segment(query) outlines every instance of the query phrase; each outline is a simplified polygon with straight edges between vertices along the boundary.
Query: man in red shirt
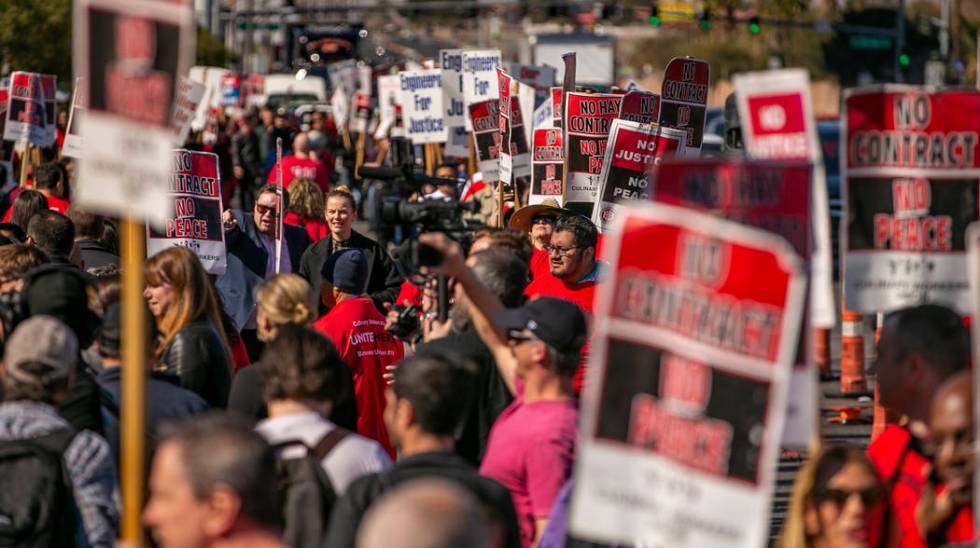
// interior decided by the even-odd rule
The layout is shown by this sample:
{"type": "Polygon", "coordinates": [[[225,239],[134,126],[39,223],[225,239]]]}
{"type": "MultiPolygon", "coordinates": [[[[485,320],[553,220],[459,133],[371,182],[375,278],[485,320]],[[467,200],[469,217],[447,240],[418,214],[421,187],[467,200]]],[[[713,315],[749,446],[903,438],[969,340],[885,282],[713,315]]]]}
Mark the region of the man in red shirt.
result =
{"type": "Polygon", "coordinates": [[[967,370],[954,375],[939,388],[934,396],[931,408],[929,428],[936,475],[942,482],[942,492],[931,485],[925,490],[917,510],[918,529],[923,532],[929,546],[964,545],[975,546],[977,536],[974,524],[972,503],[975,462],[974,450],[973,379],[972,371],[967,370]]]}
{"type": "MultiPolygon", "coordinates": [[[[549,257],[550,273],[536,277],[525,290],[525,295],[530,299],[546,296],[567,300],[576,304],[591,322],[594,296],[598,281],[599,263],[595,258],[596,245],[598,234],[596,227],[590,220],[578,215],[569,215],[558,219],[550,239],[550,244],[545,247],[549,257]]],[[[589,348],[588,341],[582,351],[582,358],[578,369],[575,374],[573,384],[576,394],[580,394],[584,383],[585,369],[589,348]]]]}
{"type": "MultiPolygon", "coordinates": [[[[67,195],[67,188],[61,167],[55,162],[47,162],[35,167],[33,174],[34,189],[44,195],[47,199],[49,209],[65,215],[70,206],[70,202],[62,197],[67,195]]],[[[10,222],[13,209],[13,204],[24,188],[16,188],[10,192],[9,201],[11,205],[3,217],[2,222],[10,222]]]]}
{"type": "Polygon", "coordinates": [[[325,261],[321,271],[323,282],[321,296],[332,309],[313,324],[314,328],[325,335],[333,342],[341,356],[351,369],[355,385],[354,393],[358,409],[357,429],[359,433],[380,443],[391,457],[395,458],[394,448],[389,440],[383,417],[385,405],[385,384],[383,377],[386,367],[400,361],[404,355],[403,344],[385,330],[385,317],[379,312],[365,292],[368,275],[367,258],[361,249],[348,248],[334,253],[325,261]]]}
{"type": "Polygon", "coordinates": [[[532,254],[530,264],[531,276],[536,279],[546,276],[550,273],[550,264],[548,252],[544,249],[550,244],[555,224],[560,216],[571,213],[561,208],[556,200],[549,198],[538,204],[526,206],[516,211],[509,221],[509,226],[529,235],[532,245],[532,254]]]}
{"type": "Polygon", "coordinates": [[[877,376],[881,405],[908,419],[905,425],[890,424],[868,448],[868,454],[889,493],[889,506],[882,532],[882,546],[923,547],[927,545],[916,521],[916,511],[928,482],[926,471],[930,462],[922,440],[928,439],[927,423],[932,399],[940,385],[955,374],[967,368],[970,355],[969,335],[959,315],[946,307],[935,305],[922,305],[897,311],[888,315],[883,326],[874,367],[877,376]]]}
{"type": "MultiPolygon", "coordinates": [[[[328,194],[330,187],[330,177],[327,167],[311,153],[309,139],[305,133],[300,133],[293,140],[293,154],[289,156],[284,156],[282,160],[283,180],[283,188],[287,189],[292,181],[297,178],[304,178],[314,182],[324,194],[328,194]]],[[[278,171],[277,163],[268,174],[267,182],[275,184],[278,171]]]]}

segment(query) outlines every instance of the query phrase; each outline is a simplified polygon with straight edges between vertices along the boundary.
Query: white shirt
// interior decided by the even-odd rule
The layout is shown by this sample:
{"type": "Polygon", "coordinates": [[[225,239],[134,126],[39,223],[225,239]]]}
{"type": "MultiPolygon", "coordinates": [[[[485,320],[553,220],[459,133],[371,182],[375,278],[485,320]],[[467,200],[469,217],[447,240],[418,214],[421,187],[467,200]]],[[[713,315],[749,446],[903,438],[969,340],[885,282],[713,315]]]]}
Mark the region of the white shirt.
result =
{"type": "MultiPolygon", "coordinates": [[[[337,495],[342,495],[350,483],[364,475],[384,471],[390,468],[392,463],[384,449],[377,442],[354,433],[345,436],[325,458],[321,463],[337,495]]],[[[312,449],[326,434],[338,427],[313,411],[265,419],[256,426],[256,430],[272,445],[292,440],[300,440],[312,449]]]]}

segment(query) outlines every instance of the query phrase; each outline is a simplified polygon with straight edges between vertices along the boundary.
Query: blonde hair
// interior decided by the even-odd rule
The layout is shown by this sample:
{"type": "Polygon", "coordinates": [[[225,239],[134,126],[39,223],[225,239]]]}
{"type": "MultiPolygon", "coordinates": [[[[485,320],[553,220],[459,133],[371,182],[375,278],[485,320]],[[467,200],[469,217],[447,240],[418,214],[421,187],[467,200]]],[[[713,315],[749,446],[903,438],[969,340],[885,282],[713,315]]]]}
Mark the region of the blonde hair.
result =
{"type": "Polygon", "coordinates": [[[174,300],[158,321],[158,327],[162,335],[161,350],[166,348],[177,332],[201,317],[206,315],[211,320],[224,345],[227,356],[231,356],[228,341],[223,328],[221,308],[215,291],[212,286],[207,274],[194,252],[185,247],[172,247],[161,251],[147,260],[145,267],[145,276],[147,285],[157,287],[167,284],[171,286],[175,294],[174,300]]]}
{"type": "Polygon", "coordinates": [[[261,283],[256,290],[256,303],[274,326],[288,324],[309,325],[315,318],[316,303],[314,295],[310,285],[301,276],[290,273],[284,273],[273,276],[261,283]]]}
{"type": "Polygon", "coordinates": [[[348,201],[350,209],[356,212],[357,208],[356,200],[349,190],[348,185],[340,185],[325,195],[324,203],[331,198],[341,198],[348,201]]]}
{"type": "Polygon", "coordinates": [[[807,530],[806,517],[808,511],[815,509],[818,503],[817,492],[826,487],[827,483],[848,464],[854,462],[865,466],[869,474],[877,478],[876,471],[864,451],[856,447],[841,445],[834,445],[822,448],[818,447],[812,451],[809,459],[799,472],[791,494],[789,509],[784,527],[777,543],[778,548],[806,548],[812,545],[812,533],[807,530]]]}
{"type": "Polygon", "coordinates": [[[324,219],[325,202],[322,191],[318,186],[308,179],[304,178],[296,178],[290,184],[287,190],[288,194],[288,205],[287,210],[305,218],[314,219],[324,219]]]}

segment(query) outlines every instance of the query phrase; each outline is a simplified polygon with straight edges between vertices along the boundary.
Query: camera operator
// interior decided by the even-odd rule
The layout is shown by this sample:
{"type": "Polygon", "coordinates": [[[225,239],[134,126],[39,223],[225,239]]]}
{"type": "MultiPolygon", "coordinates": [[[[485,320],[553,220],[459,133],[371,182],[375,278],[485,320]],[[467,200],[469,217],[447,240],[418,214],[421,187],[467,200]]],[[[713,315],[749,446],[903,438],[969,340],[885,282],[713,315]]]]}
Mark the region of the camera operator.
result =
{"type": "Polygon", "coordinates": [[[385,311],[384,303],[392,303],[397,295],[403,279],[390,255],[376,242],[352,229],[353,222],[356,218],[356,205],[354,197],[342,186],[326,194],[326,216],[330,234],[309,247],[302,256],[298,273],[304,277],[315,289],[320,287],[320,273],[325,260],[335,252],[345,249],[361,249],[367,258],[368,267],[366,292],[379,310],[385,311]]]}

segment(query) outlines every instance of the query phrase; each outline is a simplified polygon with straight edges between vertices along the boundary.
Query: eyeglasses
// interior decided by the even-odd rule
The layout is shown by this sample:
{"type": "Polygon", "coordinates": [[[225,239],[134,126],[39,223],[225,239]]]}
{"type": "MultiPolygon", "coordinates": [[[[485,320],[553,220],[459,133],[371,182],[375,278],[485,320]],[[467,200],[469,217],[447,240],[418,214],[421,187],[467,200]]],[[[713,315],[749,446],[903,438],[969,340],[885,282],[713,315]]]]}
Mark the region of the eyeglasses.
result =
{"type": "Polygon", "coordinates": [[[264,215],[271,212],[274,216],[276,213],[276,206],[268,206],[256,203],[254,207],[256,212],[260,215],[264,215]]]}
{"type": "Polygon", "coordinates": [[[879,486],[875,486],[860,490],[832,489],[825,489],[818,493],[818,499],[822,501],[827,501],[832,503],[838,507],[842,507],[849,501],[852,496],[857,495],[865,507],[871,507],[885,497],[886,492],[884,488],[879,486]]]}
{"type": "Polygon", "coordinates": [[[531,221],[531,225],[543,224],[547,224],[551,225],[555,224],[556,220],[554,216],[546,215],[540,215],[538,216],[534,216],[531,221]]]}
{"type": "Polygon", "coordinates": [[[565,248],[560,247],[551,245],[545,245],[544,250],[550,255],[556,253],[560,256],[567,256],[571,254],[572,250],[577,249],[577,246],[572,246],[565,248]]]}

